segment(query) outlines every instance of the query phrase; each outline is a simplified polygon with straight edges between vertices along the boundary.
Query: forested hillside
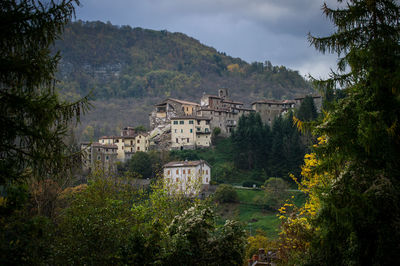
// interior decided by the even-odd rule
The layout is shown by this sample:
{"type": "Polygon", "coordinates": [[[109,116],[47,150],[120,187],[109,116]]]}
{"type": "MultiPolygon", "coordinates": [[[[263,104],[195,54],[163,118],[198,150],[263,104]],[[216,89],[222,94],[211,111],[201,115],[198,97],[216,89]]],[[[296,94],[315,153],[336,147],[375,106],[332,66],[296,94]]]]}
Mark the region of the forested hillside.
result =
{"type": "Polygon", "coordinates": [[[286,98],[296,95],[303,94],[305,90],[309,90],[309,86],[299,74],[282,66],[272,66],[270,62],[249,64],[238,58],[233,58],[202,44],[198,41],[181,33],[171,33],[167,31],[157,31],[125,26],[120,27],[100,22],[85,22],[79,21],[68,25],[62,39],[56,43],[56,49],[61,51],[62,59],[58,76],[62,81],[62,87],[65,91],[83,95],[87,93],[91,88],[95,88],[95,93],[98,98],[121,97],[163,97],[168,96],[197,99],[203,92],[212,93],[219,87],[229,87],[233,96],[249,96],[250,91],[253,97],[286,98]]]}
{"type": "Polygon", "coordinates": [[[201,43],[185,34],[151,30],[126,26],[119,27],[101,22],[87,22],[77,21],[67,26],[61,40],[56,42],[55,49],[60,51],[62,58],[57,76],[62,94],[69,99],[82,97],[92,90],[96,100],[94,104],[95,108],[90,115],[90,120],[84,118],[83,123],[84,129],[89,123],[99,131],[108,131],[104,127],[113,129],[117,126],[126,125],[148,124],[147,116],[153,104],[165,97],[173,97],[198,101],[203,93],[215,93],[219,87],[228,87],[232,99],[240,99],[247,103],[262,98],[288,99],[311,92],[309,84],[296,72],[281,66],[274,66],[268,61],[263,63],[255,62],[250,64],[238,58],[233,58],[201,43]],[[145,101],[149,106],[143,107],[145,101]],[[140,108],[136,103],[142,103],[140,108]]]}

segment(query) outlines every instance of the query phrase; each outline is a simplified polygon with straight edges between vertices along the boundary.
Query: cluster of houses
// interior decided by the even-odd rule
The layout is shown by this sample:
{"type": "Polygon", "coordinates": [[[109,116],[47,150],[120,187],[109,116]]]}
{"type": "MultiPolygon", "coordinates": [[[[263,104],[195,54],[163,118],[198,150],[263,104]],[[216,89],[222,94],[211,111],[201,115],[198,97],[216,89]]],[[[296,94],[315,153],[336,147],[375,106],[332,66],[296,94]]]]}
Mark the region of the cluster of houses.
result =
{"type": "MultiPolygon", "coordinates": [[[[170,134],[168,138],[169,142],[168,149],[189,149],[207,147],[211,146],[211,136],[212,132],[215,128],[219,128],[221,136],[229,136],[236,127],[241,116],[256,112],[259,113],[263,122],[271,124],[275,118],[300,105],[304,97],[294,99],[294,100],[262,100],[251,103],[251,108],[246,108],[242,102],[234,101],[229,98],[227,89],[218,89],[218,95],[204,94],[198,103],[171,98],[169,98],[160,103],[155,105],[155,109],[149,116],[151,130],[150,134],[153,146],[157,147],[160,142],[156,137],[166,133],[170,134]]],[[[314,102],[319,111],[322,105],[322,96],[313,96],[314,102]]]]}
{"type": "MultiPolygon", "coordinates": [[[[92,143],[81,143],[81,148],[83,152],[82,165],[84,170],[89,171],[99,166],[108,171],[116,172],[116,161],[124,162],[131,158],[135,152],[145,152],[151,149],[191,149],[207,147],[211,146],[211,137],[214,129],[219,127],[221,136],[229,136],[236,127],[241,116],[257,112],[260,116],[264,123],[271,123],[277,117],[300,105],[304,97],[288,100],[262,100],[251,103],[251,108],[246,108],[242,102],[234,101],[229,98],[227,89],[218,89],[218,95],[204,94],[198,103],[171,98],[166,99],[160,103],[156,104],[154,110],[149,116],[150,132],[137,132],[133,127],[127,127],[122,130],[120,136],[104,136],[99,138],[98,142],[92,143]]],[[[170,186],[175,186],[182,190],[186,190],[189,183],[197,181],[203,189],[207,187],[211,178],[210,167],[205,161],[195,161],[193,162],[172,162],[164,166],[164,175],[170,186]]],[[[317,110],[321,111],[322,101],[322,96],[312,96],[317,110]]]]}
{"type": "Polygon", "coordinates": [[[145,152],[149,150],[149,134],[145,132],[136,132],[134,128],[130,127],[126,127],[121,132],[120,136],[103,136],[99,138],[98,142],[81,142],[82,160],[82,167],[84,171],[90,171],[95,168],[100,167],[108,171],[115,172],[116,170],[116,162],[118,161],[123,162],[131,158],[134,153],[140,151],[145,152]]]}

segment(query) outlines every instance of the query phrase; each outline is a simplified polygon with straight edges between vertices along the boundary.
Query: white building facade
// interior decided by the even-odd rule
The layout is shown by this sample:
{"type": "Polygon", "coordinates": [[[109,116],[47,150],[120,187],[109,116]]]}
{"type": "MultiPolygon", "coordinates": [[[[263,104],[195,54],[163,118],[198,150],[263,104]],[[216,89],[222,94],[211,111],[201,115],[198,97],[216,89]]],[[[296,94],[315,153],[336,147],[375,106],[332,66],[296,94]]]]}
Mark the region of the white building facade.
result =
{"type": "Polygon", "coordinates": [[[211,177],[211,167],[206,161],[202,160],[198,160],[196,161],[177,161],[168,163],[164,165],[164,183],[167,189],[171,192],[176,192],[174,191],[182,192],[187,195],[191,195],[193,196],[198,194],[202,191],[207,190],[209,186],[211,177]]]}

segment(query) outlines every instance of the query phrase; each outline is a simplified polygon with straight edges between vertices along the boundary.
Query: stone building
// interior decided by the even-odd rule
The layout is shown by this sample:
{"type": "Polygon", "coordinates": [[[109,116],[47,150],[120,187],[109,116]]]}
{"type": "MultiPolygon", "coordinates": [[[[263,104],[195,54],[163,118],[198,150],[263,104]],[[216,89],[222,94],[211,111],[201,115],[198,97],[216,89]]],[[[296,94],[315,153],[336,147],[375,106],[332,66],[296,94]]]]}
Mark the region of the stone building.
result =
{"type": "Polygon", "coordinates": [[[117,160],[123,162],[131,158],[134,153],[138,151],[148,151],[149,147],[149,137],[148,133],[135,133],[132,135],[123,135],[123,131],[120,136],[104,136],[99,138],[99,144],[112,144],[117,146],[117,160]]]}
{"type": "Polygon", "coordinates": [[[297,103],[293,100],[284,100],[280,101],[276,100],[261,100],[252,103],[252,108],[255,112],[259,113],[263,123],[267,123],[271,125],[274,119],[279,116],[283,114],[289,110],[295,108],[296,104],[297,103]]]}
{"type": "MultiPolygon", "coordinates": [[[[313,95],[312,97],[314,102],[314,104],[318,113],[320,113],[322,109],[322,100],[323,102],[322,96],[317,95],[313,95]]],[[[300,98],[295,98],[296,107],[300,106],[305,97],[298,97],[300,98]]]]}
{"type": "Polygon", "coordinates": [[[158,104],[155,106],[155,110],[149,115],[150,125],[151,130],[155,128],[160,125],[164,125],[169,124],[171,118],[178,116],[182,116],[195,115],[199,105],[198,103],[171,98],[169,98],[158,104]]]}
{"type": "Polygon", "coordinates": [[[206,117],[194,116],[180,116],[171,118],[171,149],[194,149],[200,147],[209,147],[211,144],[211,137],[210,118],[206,117]]]}
{"type": "Polygon", "coordinates": [[[218,90],[218,95],[203,95],[200,101],[200,108],[197,112],[197,116],[203,116],[212,118],[210,119],[211,130],[217,127],[221,129],[221,135],[225,136],[229,136],[232,131],[236,126],[240,117],[240,116],[249,114],[255,110],[244,107],[244,103],[230,100],[228,97],[228,90],[224,88],[218,90]]]}
{"type": "Polygon", "coordinates": [[[82,159],[82,169],[89,172],[96,168],[100,168],[106,172],[115,173],[116,171],[116,167],[115,163],[117,160],[117,146],[113,144],[89,143],[81,143],[82,159]]]}

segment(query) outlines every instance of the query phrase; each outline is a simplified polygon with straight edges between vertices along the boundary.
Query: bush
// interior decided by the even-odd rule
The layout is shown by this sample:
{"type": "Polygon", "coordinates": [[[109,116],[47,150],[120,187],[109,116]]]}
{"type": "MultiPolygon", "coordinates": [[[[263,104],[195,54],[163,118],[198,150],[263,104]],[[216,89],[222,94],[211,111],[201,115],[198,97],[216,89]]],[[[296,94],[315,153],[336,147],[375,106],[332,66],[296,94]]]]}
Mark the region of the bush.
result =
{"type": "Polygon", "coordinates": [[[236,191],[233,187],[232,185],[224,184],[220,185],[219,185],[214,195],[214,198],[217,202],[222,203],[234,202],[238,202],[238,195],[236,191]]]}

